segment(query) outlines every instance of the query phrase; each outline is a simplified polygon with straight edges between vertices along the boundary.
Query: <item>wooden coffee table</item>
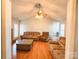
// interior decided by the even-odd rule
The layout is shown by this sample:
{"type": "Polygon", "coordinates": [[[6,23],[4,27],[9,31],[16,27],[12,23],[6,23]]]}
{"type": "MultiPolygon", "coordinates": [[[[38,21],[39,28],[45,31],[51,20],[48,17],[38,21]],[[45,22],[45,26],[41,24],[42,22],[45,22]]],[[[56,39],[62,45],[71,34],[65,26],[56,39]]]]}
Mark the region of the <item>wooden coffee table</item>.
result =
{"type": "Polygon", "coordinates": [[[30,50],[32,46],[33,40],[31,39],[27,40],[29,39],[25,39],[21,40],[16,40],[16,45],[18,50],[30,50]]]}

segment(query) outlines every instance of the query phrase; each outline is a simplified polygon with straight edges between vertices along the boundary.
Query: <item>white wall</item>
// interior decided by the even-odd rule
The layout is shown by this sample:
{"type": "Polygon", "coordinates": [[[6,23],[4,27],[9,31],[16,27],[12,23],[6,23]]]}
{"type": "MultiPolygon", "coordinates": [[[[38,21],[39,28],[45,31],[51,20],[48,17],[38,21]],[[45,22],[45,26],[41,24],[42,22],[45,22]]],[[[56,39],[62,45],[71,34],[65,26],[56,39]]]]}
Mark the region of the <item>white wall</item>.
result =
{"type": "Polygon", "coordinates": [[[21,34],[22,32],[23,31],[35,31],[40,32],[49,31],[49,27],[51,23],[51,21],[46,19],[27,19],[23,21],[21,21],[21,28],[20,26],[21,30],[21,34]]]}
{"type": "Polygon", "coordinates": [[[28,31],[41,32],[39,33],[45,32],[49,32],[49,35],[53,38],[52,36],[55,36],[56,31],[60,32],[59,26],[54,26],[57,24],[54,25],[54,23],[60,22],[59,24],[58,25],[61,23],[62,25],[62,23],[66,23],[63,21],[61,22],[62,21],[57,21],[53,19],[44,19],[46,18],[41,19],[31,18],[32,19],[21,20],[20,29],[20,34],[23,34],[23,32],[28,31]]]}

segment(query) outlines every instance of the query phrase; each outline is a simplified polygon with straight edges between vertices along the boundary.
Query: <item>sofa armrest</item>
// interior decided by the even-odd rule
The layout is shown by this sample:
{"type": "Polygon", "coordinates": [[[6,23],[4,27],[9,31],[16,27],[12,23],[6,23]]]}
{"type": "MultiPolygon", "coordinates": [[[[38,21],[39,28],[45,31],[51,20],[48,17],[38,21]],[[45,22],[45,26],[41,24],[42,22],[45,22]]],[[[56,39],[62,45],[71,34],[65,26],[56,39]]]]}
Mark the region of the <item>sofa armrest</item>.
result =
{"type": "Polygon", "coordinates": [[[61,48],[65,49],[65,45],[61,42],[57,42],[63,47],[61,48]]]}
{"type": "Polygon", "coordinates": [[[60,37],[60,40],[58,42],[62,47],[63,48],[65,49],[65,39],[67,38],[63,37],[60,37]]]}

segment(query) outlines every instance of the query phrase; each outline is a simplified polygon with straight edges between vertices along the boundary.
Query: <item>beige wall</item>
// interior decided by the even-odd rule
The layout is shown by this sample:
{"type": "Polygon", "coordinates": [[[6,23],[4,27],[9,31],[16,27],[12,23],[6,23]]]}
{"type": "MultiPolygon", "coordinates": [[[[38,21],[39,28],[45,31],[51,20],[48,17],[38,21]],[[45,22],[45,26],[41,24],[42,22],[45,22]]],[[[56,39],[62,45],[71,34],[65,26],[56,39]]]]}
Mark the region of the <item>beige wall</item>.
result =
{"type": "Polygon", "coordinates": [[[5,33],[6,35],[5,30],[6,30],[5,26],[6,22],[5,24],[5,16],[6,18],[5,14],[6,16],[5,11],[6,7],[5,6],[5,0],[2,0],[2,16],[1,23],[2,21],[1,28],[1,40],[2,38],[1,43],[2,41],[1,45],[2,43],[1,47],[2,53],[1,51],[2,55],[2,58],[0,59],[6,59],[6,45],[5,47],[6,43],[5,45],[6,39],[5,41],[6,36],[5,33]],[[4,48],[3,49],[3,47],[4,47],[4,48]]]}
{"type": "Polygon", "coordinates": [[[75,54],[74,50],[74,46],[76,37],[75,35],[76,31],[75,33],[76,27],[75,29],[76,23],[76,0],[69,0],[68,2],[67,11],[67,15],[66,28],[66,46],[65,55],[65,59],[74,59],[74,52],[75,54]]]}
{"type": "MultiPolygon", "coordinates": [[[[74,49],[75,47],[74,52],[75,52],[74,59],[78,59],[78,11],[77,13],[78,9],[79,8],[77,8],[76,9],[76,22],[75,29],[76,27],[75,33],[76,31],[75,35],[76,33],[75,37],[76,35],[75,42],[74,49]]],[[[76,7],[77,7],[78,7],[78,3],[77,4],[76,2],[76,7]]],[[[79,1],[77,0],[77,2],[79,1]]]]}
{"type": "Polygon", "coordinates": [[[0,59],[11,59],[11,4],[10,0],[2,0],[2,34],[1,32],[2,38],[2,58],[0,59]]]}

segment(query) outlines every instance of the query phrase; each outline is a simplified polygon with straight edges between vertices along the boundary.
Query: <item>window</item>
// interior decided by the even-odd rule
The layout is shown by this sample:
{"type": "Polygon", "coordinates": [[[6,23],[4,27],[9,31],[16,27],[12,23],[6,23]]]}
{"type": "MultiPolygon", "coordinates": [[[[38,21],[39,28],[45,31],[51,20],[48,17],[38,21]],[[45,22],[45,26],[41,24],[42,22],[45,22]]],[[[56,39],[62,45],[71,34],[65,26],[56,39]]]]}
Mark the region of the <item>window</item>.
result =
{"type": "Polygon", "coordinates": [[[50,35],[56,36],[57,34],[58,32],[59,34],[60,28],[60,22],[56,22],[56,21],[52,23],[50,29],[50,35]]]}
{"type": "Polygon", "coordinates": [[[64,36],[65,28],[65,24],[61,24],[60,31],[60,36],[64,36]]]}
{"type": "Polygon", "coordinates": [[[14,37],[17,37],[18,35],[18,24],[14,24],[14,37]]]}
{"type": "Polygon", "coordinates": [[[63,23],[54,21],[51,25],[50,28],[50,35],[57,36],[57,37],[60,36],[64,36],[65,30],[65,24],[63,23]]]}
{"type": "Polygon", "coordinates": [[[59,27],[60,23],[58,22],[54,22],[53,25],[52,29],[53,27],[53,34],[56,36],[57,33],[59,33],[59,27]]]}

